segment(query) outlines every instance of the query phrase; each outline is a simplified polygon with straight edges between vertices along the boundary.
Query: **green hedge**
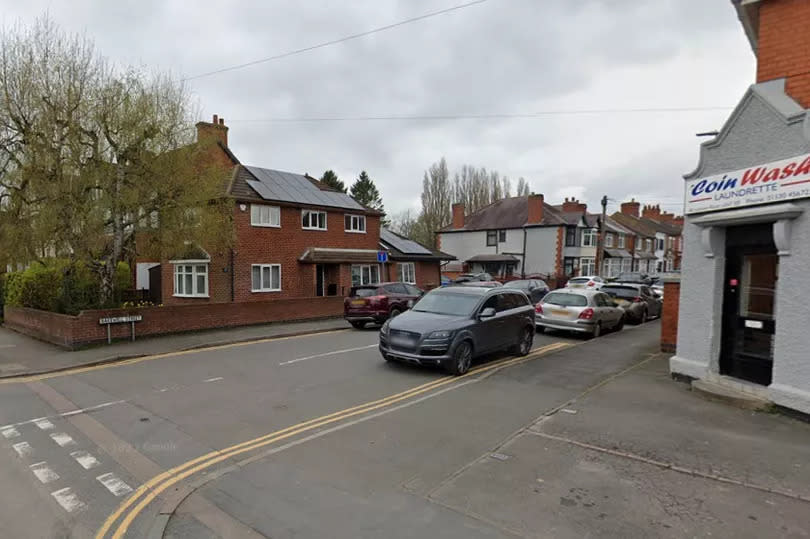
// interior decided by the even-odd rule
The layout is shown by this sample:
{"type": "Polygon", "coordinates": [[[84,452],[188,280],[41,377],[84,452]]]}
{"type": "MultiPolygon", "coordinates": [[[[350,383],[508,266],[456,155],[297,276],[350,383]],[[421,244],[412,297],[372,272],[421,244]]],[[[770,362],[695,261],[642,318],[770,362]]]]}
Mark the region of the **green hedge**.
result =
{"type": "Polygon", "coordinates": [[[100,284],[95,274],[84,263],[53,260],[44,264],[38,263],[32,265],[24,271],[7,274],[4,293],[5,304],[9,306],[26,307],[68,314],[76,314],[82,310],[109,307],[114,307],[120,305],[122,291],[130,287],[130,269],[127,263],[118,263],[114,285],[114,296],[112,304],[102,305],[99,299],[100,284]]]}

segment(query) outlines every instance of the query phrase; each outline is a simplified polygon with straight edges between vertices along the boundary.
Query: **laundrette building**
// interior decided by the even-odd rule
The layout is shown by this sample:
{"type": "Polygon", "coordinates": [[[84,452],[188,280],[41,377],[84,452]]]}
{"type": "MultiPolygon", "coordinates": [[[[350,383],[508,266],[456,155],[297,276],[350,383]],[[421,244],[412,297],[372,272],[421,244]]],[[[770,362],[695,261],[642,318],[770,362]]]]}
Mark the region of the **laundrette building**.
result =
{"type": "Polygon", "coordinates": [[[676,354],[670,361],[671,373],[743,389],[789,408],[810,414],[810,205],[810,45],[810,0],[737,0],[732,2],[757,58],[757,80],[744,95],[717,136],[701,145],[697,168],[685,176],[685,222],[676,354]]]}

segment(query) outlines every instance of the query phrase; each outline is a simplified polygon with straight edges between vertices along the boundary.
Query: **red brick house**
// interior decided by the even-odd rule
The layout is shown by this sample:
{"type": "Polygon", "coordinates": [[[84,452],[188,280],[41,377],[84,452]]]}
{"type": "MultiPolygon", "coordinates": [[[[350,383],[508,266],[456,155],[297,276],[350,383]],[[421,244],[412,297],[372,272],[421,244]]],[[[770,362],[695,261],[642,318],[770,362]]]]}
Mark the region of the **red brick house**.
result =
{"type": "Polygon", "coordinates": [[[208,252],[204,246],[191,247],[184,253],[161,262],[160,273],[162,303],[167,305],[204,303],[249,302],[312,297],[345,296],[353,285],[402,280],[426,288],[438,286],[440,279],[440,262],[454,257],[424,247],[384,229],[381,237],[381,213],[363,206],[347,194],[331,188],[310,176],[242,164],[228,148],[226,127],[223,120],[214,116],[214,121],[197,123],[198,141],[216,139],[212,147],[211,166],[222,167],[228,178],[224,195],[233,199],[234,243],[226,252],[208,252]],[[381,249],[389,252],[389,263],[378,263],[378,253],[381,249]]]}

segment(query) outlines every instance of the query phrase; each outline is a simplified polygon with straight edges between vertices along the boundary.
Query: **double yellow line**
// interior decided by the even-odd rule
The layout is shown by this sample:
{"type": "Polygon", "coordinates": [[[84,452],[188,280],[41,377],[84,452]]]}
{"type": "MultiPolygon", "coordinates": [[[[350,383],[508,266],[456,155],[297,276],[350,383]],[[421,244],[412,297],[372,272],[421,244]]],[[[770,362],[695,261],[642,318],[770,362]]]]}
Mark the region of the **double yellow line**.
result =
{"type": "Polygon", "coordinates": [[[386,407],[468,377],[529,360],[547,353],[571,346],[571,344],[562,342],[552,344],[536,350],[527,356],[504,360],[470,370],[467,374],[460,376],[448,376],[378,400],[362,404],[291,426],[233,446],[206,454],[159,474],[141,486],[107,518],[96,534],[96,539],[104,539],[119,519],[123,517],[112,534],[113,539],[122,538],[136,517],[159,495],[173,485],[198,472],[230,458],[323,426],[386,407]]]}

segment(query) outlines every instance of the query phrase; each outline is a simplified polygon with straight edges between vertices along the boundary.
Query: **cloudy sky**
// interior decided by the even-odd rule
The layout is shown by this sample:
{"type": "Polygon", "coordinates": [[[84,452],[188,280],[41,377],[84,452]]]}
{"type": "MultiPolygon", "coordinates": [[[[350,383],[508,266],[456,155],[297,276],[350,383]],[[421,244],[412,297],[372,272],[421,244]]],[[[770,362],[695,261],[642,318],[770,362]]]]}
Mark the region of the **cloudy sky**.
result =
{"type": "MultiPolygon", "coordinates": [[[[754,78],[755,60],[729,0],[488,0],[480,4],[340,44],[188,82],[206,120],[218,113],[230,128],[230,146],[243,163],[317,175],[330,167],[349,182],[365,168],[380,188],[389,214],[418,207],[423,170],[444,155],[452,171],[464,164],[488,167],[517,180],[521,175],[552,204],[576,195],[596,211],[602,194],[617,201],[632,197],[679,212],[684,174],[696,166],[699,140],[694,133],[718,129],[754,78]],[[430,120],[278,121],[306,118],[449,115],[528,114],[548,111],[554,114],[531,118],[430,120]],[[725,109],[699,111],[575,113],[583,110],[695,108],[729,107],[725,109]]],[[[85,33],[105,56],[118,63],[141,65],[188,77],[346,36],[460,4],[466,0],[313,0],[306,2],[275,0],[225,0],[193,3],[179,0],[96,1],[84,0],[0,0],[2,25],[27,24],[46,11],[65,30],[85,33]]]]}

